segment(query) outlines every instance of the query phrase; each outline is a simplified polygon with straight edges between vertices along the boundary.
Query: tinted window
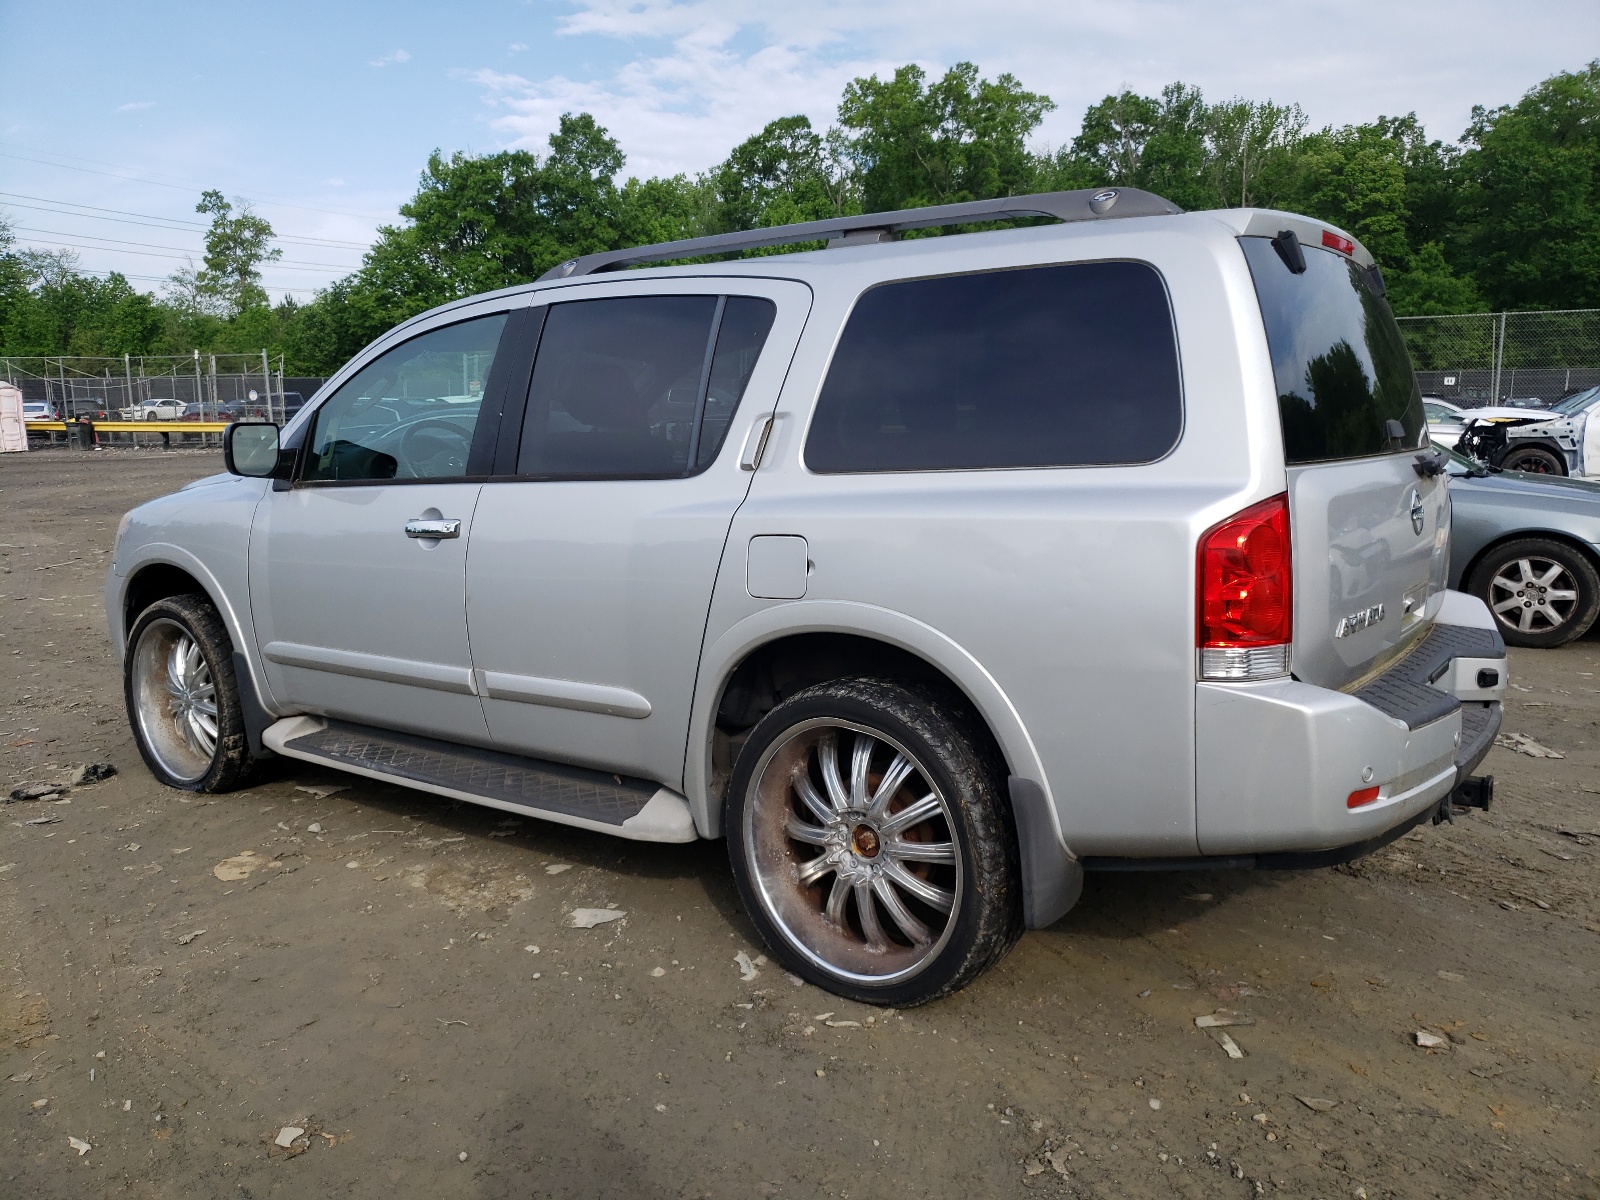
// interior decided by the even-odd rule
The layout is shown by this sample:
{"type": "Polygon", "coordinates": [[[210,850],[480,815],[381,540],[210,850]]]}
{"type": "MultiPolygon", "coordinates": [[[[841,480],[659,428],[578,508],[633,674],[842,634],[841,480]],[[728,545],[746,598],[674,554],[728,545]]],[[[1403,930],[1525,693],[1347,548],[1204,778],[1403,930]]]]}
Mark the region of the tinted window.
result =
{"type": "Polygon", "coordinates": [[[1343,255],[1316,247],[1302,247],[1307,270],[1299,276],[1291,272],[1267,238],[1240,238],[1255,282],[1272,359],[1287,461],[1291,464],[1365,457],[1418,448],[1426,436],[1425,413],[1406,347],[1386,301],[1378,294],[1368,273],[1343,255]],[[1389,421],[1399,422],[1400,437],[1394,437],[1389,421]]]}
{"type": "Polygon", "coordinates": [[[1127,261],[1034,268],[886,284],[864,293],[845,327],[816,408],[805,451],[807,466],[818,472],[891,471],[1148,463],[1174,447],[1183,423],[1178,364],[1170,309],[1162,281],[1151,267],[1127,261]]]}
{"type": "Polygon", "coordinates": [[[311,480],[439,479],[465,476],[484,389],[508,315],[496,314],[433,330],[384,353],[343,384],[316,412],[303,479],[311,480]]]}
{"type": "Polygon", "coordinates": [[[776,311],[770,300],[708,296],[651,296],[569,302],[549,307],[533,372],[518,463],[518,474],[544,478],[673,477],[709,465],[719,449],[776,311]]]}
{"type": "Polygon", "coordinates": [[[775,317],[777,307],[769,300],[747,297],[728,297],[717,334],[696,459],[697,467],[703,468],[714,460],[721,447],[775,317]]]}

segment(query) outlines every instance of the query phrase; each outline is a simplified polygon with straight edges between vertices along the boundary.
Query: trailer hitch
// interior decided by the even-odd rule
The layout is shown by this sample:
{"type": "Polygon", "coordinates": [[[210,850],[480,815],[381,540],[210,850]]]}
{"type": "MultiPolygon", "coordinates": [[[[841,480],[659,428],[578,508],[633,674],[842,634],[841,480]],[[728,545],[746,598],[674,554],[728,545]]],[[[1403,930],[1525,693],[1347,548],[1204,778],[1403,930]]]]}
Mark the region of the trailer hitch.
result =
{"type": "Polygon", "coordinates": [[[1464,814],[1474,809],[1489,811],[1493,802],[1494,788],[1494,777],[1489,775],[1468,778],[1457,786],[1451,793],[1441,800],[1433,818],[1433,824],[1452,822],[1456,812],[1464,814]]]}

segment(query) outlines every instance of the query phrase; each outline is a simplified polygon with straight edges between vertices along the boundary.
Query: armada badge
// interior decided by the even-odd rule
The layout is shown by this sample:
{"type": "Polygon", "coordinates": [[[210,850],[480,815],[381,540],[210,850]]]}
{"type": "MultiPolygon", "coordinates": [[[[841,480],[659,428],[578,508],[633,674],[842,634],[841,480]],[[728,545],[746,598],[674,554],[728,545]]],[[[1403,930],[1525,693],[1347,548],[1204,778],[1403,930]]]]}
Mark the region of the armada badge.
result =
{"type": "Polygon", "coordinates": [[[1385,606],[1381,603],[1358,612],[1347,615],[1339,620],[1334,631],[1334,638],[1342,638],[1381,622],[1385,616],[1385,606]]]}

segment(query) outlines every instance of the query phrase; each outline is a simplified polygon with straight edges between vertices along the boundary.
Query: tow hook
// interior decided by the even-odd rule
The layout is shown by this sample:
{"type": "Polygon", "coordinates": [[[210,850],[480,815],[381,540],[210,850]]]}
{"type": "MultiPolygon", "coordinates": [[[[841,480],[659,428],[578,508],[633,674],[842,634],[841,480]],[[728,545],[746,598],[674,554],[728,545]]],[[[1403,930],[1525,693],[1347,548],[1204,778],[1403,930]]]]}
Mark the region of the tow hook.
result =
{"type": "Polygon", "coordinates": [[[1433,817],[1433,824],[1452,822],[1455,813],[1465,813],[1473,809],[1479,809],[1487,812],[1491,808],[1494,792],[1494,777],[1490,775],[1469,778],[1461,783],[1446,797],[1441,801],[1433,817]]]}

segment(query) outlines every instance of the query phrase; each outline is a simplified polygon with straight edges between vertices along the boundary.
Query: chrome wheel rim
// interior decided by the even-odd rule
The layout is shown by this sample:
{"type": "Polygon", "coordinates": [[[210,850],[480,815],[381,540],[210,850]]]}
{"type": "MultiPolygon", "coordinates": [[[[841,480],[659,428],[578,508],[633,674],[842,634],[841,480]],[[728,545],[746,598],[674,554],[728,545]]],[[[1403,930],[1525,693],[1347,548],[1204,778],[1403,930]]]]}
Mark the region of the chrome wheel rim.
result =
{"type": "Polygon", "coordinates": [[[742,837],[759,903],[793,948],[820,969],[842,980],[883,986],[913,977],[935,959],[951,937],[963,894],[964,875],[950,802],[914,754],[882,732],[842,721],[823,719],[799,723],[774,742],[756,766],[746,799],[742,837]]]}
{"type": "Polygon", "coordinates": [[[1577,582],[1564,565],[1552,559],[1536,556],[1526,556],[1506,563],[1491,580],[1489,604],[1499,620],[1508,628],[1523,633],[1539,634],[1555,630],[1570,620],[1578,604],[1577,582]]]}
{"type": "Polygon", "coordinates": [[[176,780],[186,783],[197,781],[209,771],[215,756],[218,736],[218,714],[216,688],[209,663],[191,633],[176,621],[161,617],[143,628],[133,652],[133,685],[136,716],[145,746],[163,769],[176,780]]]}

